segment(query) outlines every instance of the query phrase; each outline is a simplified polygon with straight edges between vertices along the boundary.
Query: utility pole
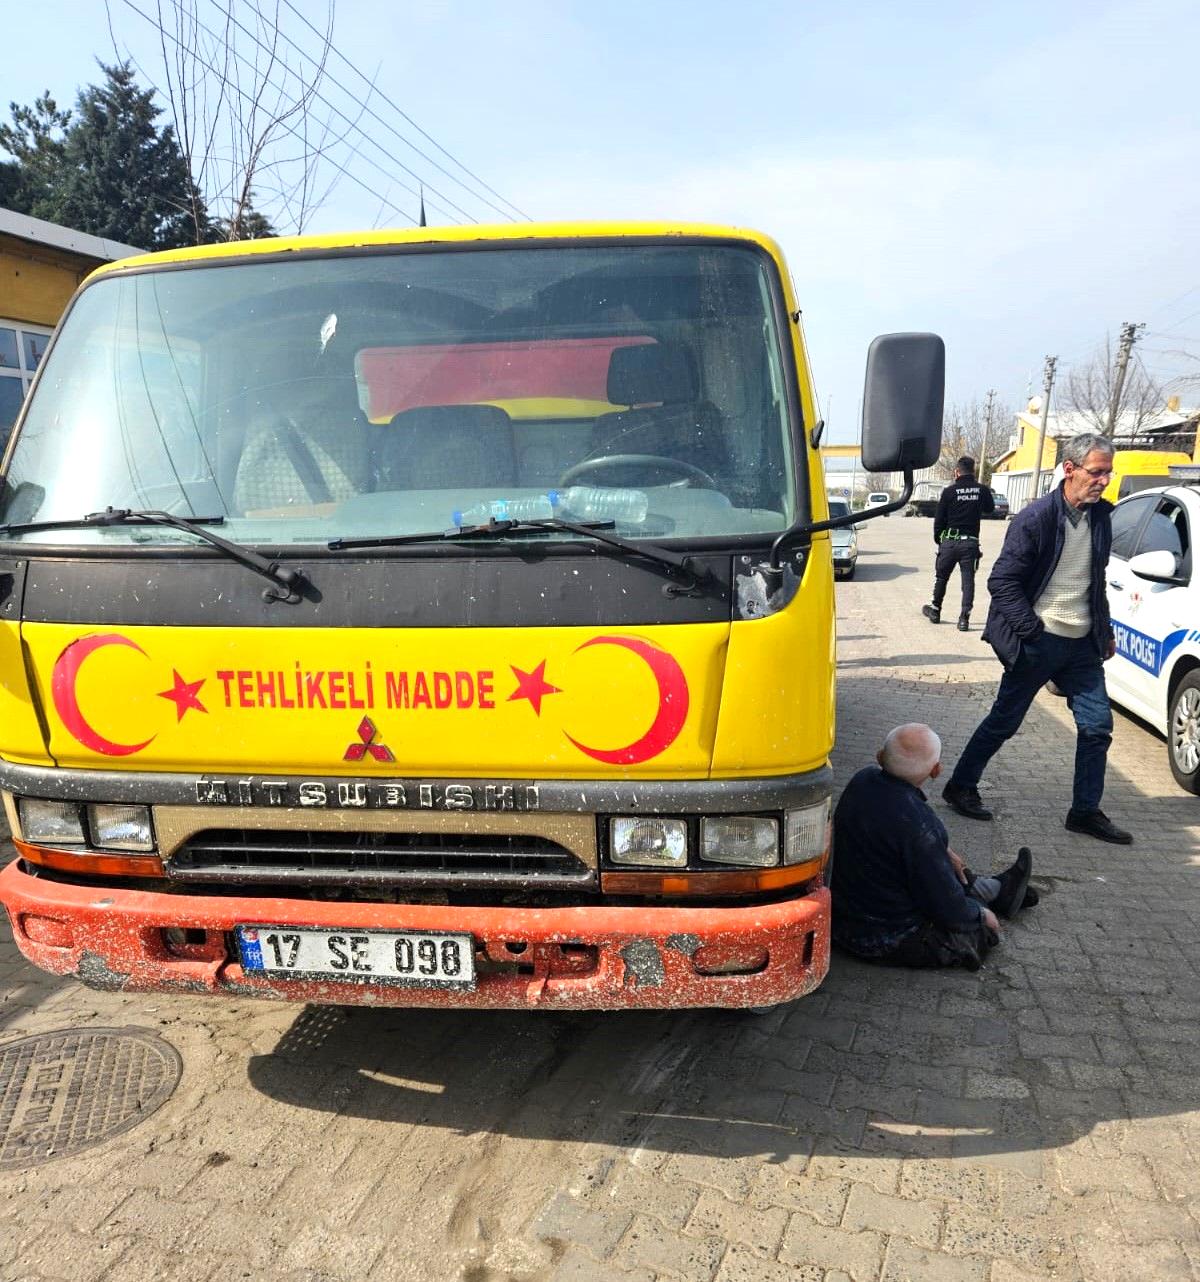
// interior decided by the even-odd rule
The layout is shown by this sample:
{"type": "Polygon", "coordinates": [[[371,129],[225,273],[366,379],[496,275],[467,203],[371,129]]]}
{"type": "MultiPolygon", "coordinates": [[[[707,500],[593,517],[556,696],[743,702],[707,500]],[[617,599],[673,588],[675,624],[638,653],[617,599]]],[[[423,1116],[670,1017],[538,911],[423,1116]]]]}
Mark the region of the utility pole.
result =
{"type": "Polygon", "coordinates": [[[988,391],[985,424],[985,433],[983,443],[981,464],[979,470],[981,483],[990,483],[990,469],[988,460],[990,455],[990,443],[993,421],[993,409],[996,393],[994,389],[988,391]],[[987,473],[985,477],[985,469],[987,469],[987,473]]]}
{"type": "Polygon", "coordinates": [[[1053,388],[1058,356],[1047,356],[1045,360],[1040,429],[1029,502],[1039,497],[1040,481],[1051,393],[1053,388]]]}
{"type": "Polygon", "coordinates": [[[1122,324],[1117,356],[1112,397],[1110,402],[1107,425],[1107,434],[1110,439],[1114,436],[1117,418],[1119,413],[1128,364],[1133,346],[1137,339],[1139,331],[1145,329],[1145,323],[1135,323],[1125,322],[1122,324]]]}

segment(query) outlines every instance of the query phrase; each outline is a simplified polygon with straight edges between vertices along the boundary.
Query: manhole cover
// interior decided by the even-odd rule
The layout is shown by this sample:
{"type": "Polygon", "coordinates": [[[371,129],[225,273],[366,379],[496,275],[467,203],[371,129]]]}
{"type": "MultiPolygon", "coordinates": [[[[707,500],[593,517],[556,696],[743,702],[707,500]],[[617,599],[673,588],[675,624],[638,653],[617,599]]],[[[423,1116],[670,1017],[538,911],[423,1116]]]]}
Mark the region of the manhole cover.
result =
{"type": "Polygon", "coordinates": [[[134,1028],[66,1030],[28,1037],[0,1046],[0,1169],[11,1169],[73,1154],[133,1127],[156,1110],[173,1093],[181,1073],[181,1060],[175,1048],[154,1033],[134,1028]]]}

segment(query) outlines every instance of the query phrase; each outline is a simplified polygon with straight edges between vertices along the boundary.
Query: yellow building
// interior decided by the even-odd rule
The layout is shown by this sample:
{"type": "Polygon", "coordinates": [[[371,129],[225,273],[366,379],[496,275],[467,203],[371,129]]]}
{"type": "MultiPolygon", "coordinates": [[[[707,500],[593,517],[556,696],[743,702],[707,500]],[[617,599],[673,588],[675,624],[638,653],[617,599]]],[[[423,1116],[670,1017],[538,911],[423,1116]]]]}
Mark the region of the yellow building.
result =
{"type": "Polygon", "coordinates": [[[74,290],[87,274],[100,264],[140,253],[139,249],[0,208],[0,448],[6,441],[50,336],[74,290]]]}
{"type": "MultiPolygon", "coordinates": [[[[1041,426],[1041,400],[1036,397],[1017,415],[1007,451],[993,462],[992,485],[998,492],[1006,494],[1011,512],[1015,513],[1031,500],[1048,492],[1053,484],[1062,441],[1078,434],[1097,430],[1092,420],[1081,412],[1055,411],[1048,414],[1037,495],[1033,494],[1033,478],[1041,426]]],[[[1175,462],[1191,454],[1196,434],[1197,411],[1180,408],[1178,397],[1172,397],[1164,407],[1140,425],[1135,434],[1133,422],[1121,423],[1126,415],[1119,416],[1114,439],[1118,457],[1135,449],[1162,454],[1164,476],[1167,461],[1175,462]],[[1186,449],[1182,455],[1168,451],[1186,449]]]]}

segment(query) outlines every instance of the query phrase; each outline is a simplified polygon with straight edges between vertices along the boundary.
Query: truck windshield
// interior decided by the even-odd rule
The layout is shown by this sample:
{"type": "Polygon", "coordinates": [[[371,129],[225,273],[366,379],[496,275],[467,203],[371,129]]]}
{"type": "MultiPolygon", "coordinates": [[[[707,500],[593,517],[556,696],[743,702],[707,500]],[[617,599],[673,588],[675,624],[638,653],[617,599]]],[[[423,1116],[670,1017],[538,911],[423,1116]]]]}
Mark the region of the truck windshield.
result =
{"type": "MultiPolygon", "coordinates": [[[[776,533],[797,519],[796,483],[774,268],[759,250],[729,244],[642,244],[399,250],[230,259],[113,274],[84,289],[62,326],[11,453],[0,509],[0,525],[70,521],[106,508],[158,509],[181,517],[222,517],[229,537],[241,543],[324,544],[333,539],[393,536],[502,517],[612,519],[623,538],[685,538],[776,533]]],[[[7,535],[41,543],[159,544],[189,538],[169,527],[134,524],[7,535]]]]}

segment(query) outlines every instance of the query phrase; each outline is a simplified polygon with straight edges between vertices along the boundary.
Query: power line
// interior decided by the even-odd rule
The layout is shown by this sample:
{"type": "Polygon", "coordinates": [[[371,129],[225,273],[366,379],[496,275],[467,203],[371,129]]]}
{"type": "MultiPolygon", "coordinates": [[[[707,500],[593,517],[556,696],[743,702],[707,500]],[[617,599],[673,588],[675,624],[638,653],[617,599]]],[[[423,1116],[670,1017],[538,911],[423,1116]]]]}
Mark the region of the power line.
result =
{"type": "Polygon", "coordinates": [[[1162,335],[1168,335],[1175,329],[1200,315],[1200,309],[1189,314],[1165,330],[1154,332],[1162,335]]]}
{"type": "MultiPolygon", "coordinates": [[[[349,125],[351,130],[358,132],[363,138],[418,183],[424,183],[423,178],[363,130],[360,125],[327,99],[314,84],[312,95],[315,100],[321,102],[349,125]]],[[[233,4],[229,5],[228,11],[221,9],[220,0],[209,0],[219,12],[226,13],[233,25],[250,39],[260,49],[269,54],[271,50],[259,37],[240,22],[233,12],[233,4]]],[[[424,184],[449,206],[470,222],[477,222],[470,213],[430,184],[424,184]]],[[[276,25],[272,24],[277,34],[316,66],[321,65],[304,51],[299,49],[276,25]]],[[[361,100],[353,99],[380,124],[385,123],[361,100]]],[[[197,19],[197,25],[210,36],[215,39],[219,39],[216,33],[197,19]]],[[[235,48],[232,55],[247,65],[246,60],[241,58],[235,48]]],[[[331,42],[328,48],[333,51],[331,42]]],[[[419,191],[411,194],[420,195],[419,191]]]]}
{"type": "MultiPolygon", "coordinates": [[[[146,13],[130,0],[121,0],[125,5],[153,26],[164,39],[169,39],[177,48],[193,57],[203,67],[217,76],[224,75],[214,64],[205,60],[196,49],[189,48],[157,19],[146,13]]],[[[416,225],[416,219],[406,211],[379,193],[331,157],[323,154],[320,158],[375,198],[382,200],[391,209],[410,223],[416,225]]],[[[253,107],[259,105],[255,96],[242,89],[239,83],[226,77],[228,85],[253,107]]],[[[280,125],[284,131],[302,142],[305,154],[310,149],[307,137],[295,128],[280,120],[280,125]]],[[[420,192],[394,175],[385,173],[395,184],[415,197],[420,192]]],[[[233,49],[233,55],[236,60],[257,74],[257,67],[233,49]]],[[[196,18],[196,26],[214,39],[221,38],[196,18]]],[[[283,88],[268,77],[263,77],[264,84],[281,93],[283,88]]],[[[444,210],[448,221],[455,223],[460,221],[444,210]]]]}
{"type": "MultiPolygon", "coordinates": [[[[423,129],[389,97],[375,86],[359,69],[334,46],[330,44],[331,51],[357,76],[366,84],[423,137],[439,151],[488,192],[506,205],[521,218],[529,220],[530,216],[494,189],[442,146],[423,129]]],[[[414,146],[411,142],[386,122],[380,120],[384,127],[389,129],[402,141],[416,151],[448,177],[465,187],[463,183],[414,146]]],[[[315,35],[321,35],[318,29],[288,0],[282,1],[315,35]]],[[[502,213],[494,204],[489,206],[502,213]]],[[[504,213],[505,218],[511,216],[504,213]]]]}
{"type": "MultiPolygon", "coordinates": [[[[371,187],[334,160],[326,158],[333,167],[372,196],[382,201],[402,217],[415,225],[415,219],[410,215],[371,187]]],[[[188,50],[177,37],[166,31],[152,18],[137,7],[132,0],[121,0],[125,5],[160,30],[161,34],[182,50],[193,54],[201,65],[215,74],[220,74],[212,64],[208,63],[192,50],[188,50]]],[[[252,103],[254,98],[239,86],[235,84],[230,86],[243,98],[252,103]]],[[[294,127],[284,124],[285,131],[303,142],[303,137],[294,127]]]]}

